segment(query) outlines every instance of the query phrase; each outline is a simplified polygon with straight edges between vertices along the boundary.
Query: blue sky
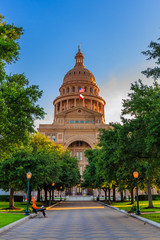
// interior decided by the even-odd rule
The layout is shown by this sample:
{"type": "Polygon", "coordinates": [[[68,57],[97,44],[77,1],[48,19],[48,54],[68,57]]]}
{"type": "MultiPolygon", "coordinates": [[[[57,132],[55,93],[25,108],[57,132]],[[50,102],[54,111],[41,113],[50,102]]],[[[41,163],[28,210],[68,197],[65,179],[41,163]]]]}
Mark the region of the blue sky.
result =
{"type": "MultiPolygon", "coordinates": [[[[85,57],[84,64],[95,76],[97,84],[100,88],[100,93],[106,101],[106,122],[115,121],[119,121],[121,106],[121,99],[126,97],[130,87],[130,83],[142,77],[141,72],[150,64],[140,52],[146,50],[148,45],[151,40],[156,41],[160,36],[160,0],[119,0],[82,0],[80,1],[70,0],[6,0],[1,2],[1,8],[0,12],[5,18],[8,23],[13,23],[24,28],[24,34],[20,41],[21,48],[20,55],[20,59],[17,63],[7,67],[7,72],[20,73],[24,72],[31,84],[39,85],[44,92],[43,96],[39,103],[44,108],[47,113],[45,120],[40,123],[51,123],[53,120],[53,107],[52,103],[55,97],[59,96],[59,88],[63,82],[63,78],[67,71],[71,69],[75,63],[74,57],[78,48],[78,44],[81,44],[81,49],[85,57]]],[[[36,126],[41,122],[37,121],[36,126]]]]}

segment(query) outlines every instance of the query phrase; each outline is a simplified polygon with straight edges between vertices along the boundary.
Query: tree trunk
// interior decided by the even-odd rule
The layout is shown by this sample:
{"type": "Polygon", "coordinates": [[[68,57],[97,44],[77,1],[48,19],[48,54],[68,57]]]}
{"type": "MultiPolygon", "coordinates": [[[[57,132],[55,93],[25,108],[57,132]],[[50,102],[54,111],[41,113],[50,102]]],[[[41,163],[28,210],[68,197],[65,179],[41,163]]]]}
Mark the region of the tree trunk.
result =
{"type": "Polygon", "coordinates": [[[52,201],[54,201],[54,188],[52,191],[52,201]]]}
{"type": "Polygon", "coordinates": [[[116,199],[116,190],[115,192],[116,188],[114,186],[113,188],[113,200],[115,203],[116,199]]]}
{"type": "Polygon", "coordinates": [[[51,190],[49,190],[49,207],[51,204],[51,190]]]}
{"type": "Polygon", "coordinates": [[[109,200],[110,202],[110,188],[108,188],[108,192],[109,200]]]}
{"type": "Polygon", "coordinates": [[[44,189],[45,193],[45,202],[47,202],[47,189],[44,189]]]}
{"type": "Polygon", "coordinates": [[[110,206],[110,188],[108,188],[108,203],[110,206]]]}
{"type": "Polygon", "coordinates": [[[130,191],[131,195],[131,204],[134,204],[134,200],[133,187],[130,191]]]}
{"type": "Polygon", "coordinates": [[[107,189],[103,189],[103,190],[105,193],[105,203],[107,203],[107,189]]]}
{"type": "Polygon", "coordinates": [[[125,201],[124,200],[123,193],[123,191],[120,192],[121,196],[121,202],[125,201]]]}
{"type": "Polygon", "coordinates": [[[151,186],[151,179],[147,179],[149,180],[146,180],[147,184],[148,196],[148,200],[149,204],[148,208],[153,208],[154,207],[153,204],[152,199],[151,186]]]}
{"type": "Polygon", "coordinates": [[[40,202],[40,189],[38,187],[37,196],[37,202],[40,202]]]}
{"type": "Polygon", "coordinates": [[[10,190],[10,194],[9,207],[10,208],[12,209],[15,208],[14,205],[14,190],[12,187],[10,190]]]}

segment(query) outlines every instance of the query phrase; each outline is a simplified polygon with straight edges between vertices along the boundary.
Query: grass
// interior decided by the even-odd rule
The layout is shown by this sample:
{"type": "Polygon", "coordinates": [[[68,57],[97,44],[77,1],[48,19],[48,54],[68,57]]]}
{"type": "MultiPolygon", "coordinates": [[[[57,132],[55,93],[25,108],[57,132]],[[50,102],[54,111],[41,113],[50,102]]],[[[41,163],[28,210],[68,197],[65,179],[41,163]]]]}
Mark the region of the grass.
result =
{"type": "MultiPolygon", "coordinates": [[[[11,212],[9,213],[13,212],[16,213],[25,212],[26,207],[27,203],[25,202],[15,202],[15,207],[18,208],[19,208],[19,210],[15,209],[16,210],[6,209],[9,207],[9,203],[7,202],[0,202],[0,212],[11,212]]],[[[29,205],[29,210],[32,211],[32,207],[33,206],[29,205]]]]}
{"type": "MultiPolygon", "coordinates": [[[[25,217],[24,213],[25,213],[26,208],[27,204],[26,202],[15,202],[15,207],[18,208],[19,208],[19,210],[15,209],[16,210],[7,209],[9,206],[9,202],[0,202],[0,228],[1,228],[20,219],[25,217]]],[[[42,204],[41,202],[37,202],[36,205],[41,208],[42,204]]],[[[33,212],[32,207],[32,205],[29,205],[29,211],[32,212],[33,212]]],[[[43,205],[45,206],[44,202],[43,205]]]]}
{"type": "MultiPolygon", "coordinates": [[[[147,208],[148,206],[148,201],[139,201],[139,205],[141,214],[141,217],[154,221],[158,223],[160,223],[160,205],[160,201],[159,200],[155,200],[154,202],[153,200],[153,204],[155,208],[149,209],[151,208],[147,208]],[[159,212],[159,213],[153,213],[155,212],[159,212]],[[143,214],[144,213],[146,214],[143,214]]],[[[129,202],[125,201],[127,202],[121,202],[111,203],[111,206],[118,207],[116,208],[122,209],[127,211],[131,211],[130,210],[132,206],[129,202]]],[[[135,203],[136,205],[136,202],[135,203]]]]}
{"type": "MultiPolygon", "coordinates": [[[[153,204],[155,208],[150,209],[146,208],[148,207],[148,201],[139,201],[139,207],[141,212],[151,212],[160,211],[160,202],[159,200],[155,200],[154,202],[153,200],[153,204]]],[[[127,211],[131,211],[130,210],[132,206],[130,203],[131,202],[126,201],[125,202],[121,202],[111,203],[111,206],[118,207],[116,208],[122,209],[127,211]]],[[[135,203],[136,205],[136,202],[135,203]]]]}
{"type": "Polygon", "coordinates": [[[20,219],[25,217],[25,215],[23,214],[7,213],[0,213],[0,228],[1,228],[20,219]]]}
{"type": "Polygon", "coordinates": [[[150,214],[145,214],[141,215],[142,217],[156,222],[159,223],[160,223],[160,213],[154,213],[150,214]]]}
{"type": "MultiPolygon", "coordinates": [[[[17,209],[14,210],[10,209],[6,209],[9,207],[9,203],[7,202],[0,202],[0,212],[6,212],[13,213],[11,212],[16,213],[24,213],[26,209],[27,203],[25,202],[15,202],[14,205],[16,208],[19,208],[19,210],[17,209]]],[[[43,202],[44,203],[40,202],[36,202],[37,207],[41,207],[43,204],[45,207],[49,206],[47,205],[43,202]]],[[[29,211],[32,212],[32,201],[30,205],[29,203],[29,211]]]]}

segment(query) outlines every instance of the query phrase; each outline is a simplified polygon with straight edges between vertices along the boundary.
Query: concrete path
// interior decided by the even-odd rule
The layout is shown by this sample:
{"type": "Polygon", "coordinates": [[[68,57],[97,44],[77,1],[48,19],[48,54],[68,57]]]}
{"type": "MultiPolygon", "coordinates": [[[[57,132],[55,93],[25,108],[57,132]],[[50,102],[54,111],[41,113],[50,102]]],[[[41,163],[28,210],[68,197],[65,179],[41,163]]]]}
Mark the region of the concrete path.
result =
{"type": "Polygon", "coordinates": [[[99,240],[104,239],[128,239],[126,240],[135,239],[148,239],[153,240],[160,239],[160,229],[157,228],[144,223],[127,215],[112,209],[105,206],[100,205],[95,202],[64,202],[47,211],[48,218],[38,217],[31,219],[26,220],[25,222],[19,225],[0,235],[0,240],[27,240],[31,239],[35,240],[42,239],[52,240],[57,239],[70,239],[74,240],[83,239],[95,239],[99,240]]]}

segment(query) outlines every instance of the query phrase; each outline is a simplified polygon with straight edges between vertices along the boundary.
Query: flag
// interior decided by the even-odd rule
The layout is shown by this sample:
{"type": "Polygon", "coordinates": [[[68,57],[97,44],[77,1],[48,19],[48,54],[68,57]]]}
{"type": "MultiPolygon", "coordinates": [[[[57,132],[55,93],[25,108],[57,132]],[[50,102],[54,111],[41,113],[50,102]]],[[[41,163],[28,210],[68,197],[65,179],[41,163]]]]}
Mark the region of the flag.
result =
{"type": "Polygon", "coordinates": [[[84,96],[81,94],[79,95],[80,99],[84,99],[84,96]]]}
{"type": "Polygon", "coordinates": [[[85,92],[85,88],[79,88],[79,92],[81,93],[85,92]]]}

